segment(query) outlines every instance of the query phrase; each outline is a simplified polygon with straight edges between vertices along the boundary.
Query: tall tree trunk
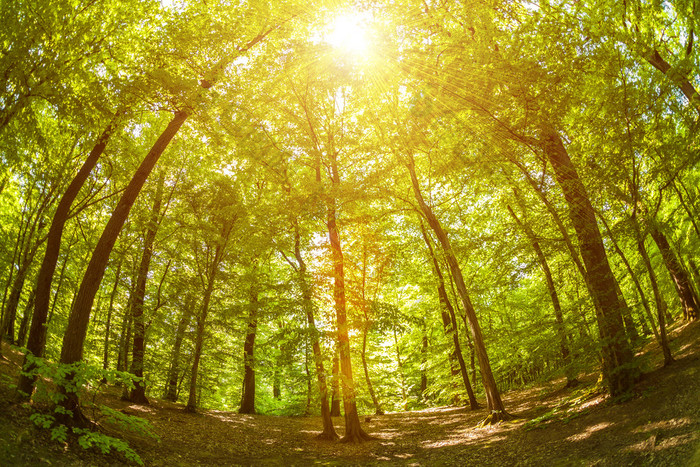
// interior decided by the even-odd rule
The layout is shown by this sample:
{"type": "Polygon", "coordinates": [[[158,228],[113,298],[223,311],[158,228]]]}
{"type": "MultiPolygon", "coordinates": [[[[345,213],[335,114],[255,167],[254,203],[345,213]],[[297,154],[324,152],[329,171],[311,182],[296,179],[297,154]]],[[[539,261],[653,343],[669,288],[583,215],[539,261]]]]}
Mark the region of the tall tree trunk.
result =
{"type": "Polygon", "coordinates": [[[173,402],[177,401],[181,347],[183,342],[186,330],[190,323],[194,305],[195,305],[193,295],[188,295],[185,301],[184,309],[178,323],[176,330],[175,339],[171,356],[171,361],[166,382],[166,388],[164,394],[164,399],[173,402]]]}
{"type": "Polygon", "coordinates": [[[199,366],[203,345],[204,334],[206,319],[209,311],[209,307],[219,266],[223,253],[223,248],[220,244],[215,247],[214,258],[207,276],[207,282],[201,310],[197,317],[197,330],[195,342],[195,348],[192,361],[193,361],[191,370],[188,402],[185,410],[188,412],[195,412],[197,405],[197,382],[199,366]]]}
{"type": "Polygon", "coordinates": [[[242,395],[240,407],[238,412],[242,414],[255,414],[255,360],[254,356],[257,325],[258,293],[257,286],[255,283],[251,287],[250,296],[249,313],[246,336],[244,344],[243,358],[244,366],[244,376],[242,386],[242,395]]]}
{"type": "Polygon", "coordinates": [[[131,372],[137,379],[129,395],[129,400],[134,403],[143,404],[149,403],[145,393],[145,383],[143,377],[145,349],[145,332],[144,305],[146,288],[151,259],[153,254],[153,246],[157,232],[160,215],[164,183],[164,177],[161,173],[159,178],[155,197],[144,241],[144,247],[139,267],[133,303],[133,321],[134,333],[131,372]]]}
{"type": "Polygon", "coordinates": [[[15,344],[15,322],[17,318],[17,311],[29,268],[31,264],[29,261],[23,261],[15,277],[8,300],[2,325],[2,338],[11,344],[15,344]]]}
{"type": "Polygon", "coordinates": [[[628,271],[628,275],[632,280],[638,293],[648,320],[650,321],[652,330],[658,342],[661,343],[661,338],[654,324],[654,323],[649,302],[637,276],[631,266],[626,256],[618,244],[609,226],[603,217],[599,215],[597,219],[600,219],[617,254],[625,266],[626,270],[628,271]]]}
{"type": "Polygon", "coordinates": [[[595,213],[583,184],[557,132],[548,122],[542,126],[542,140],[545,154],[552,166],[557,181],[564,194],[569,209],[571,221],[578,237],[581,256],[585,265],[592,291],[600,307],[596,314],[602,350],[603,364],[603,375],[612,396],[616,396],[628,391],[634,384],[639,371],[632,364],[633,356],[626,339],[622,315],[622,307],[615,286],[615,280],[610,267],[596,220],[595,213]]]}
{"type": "Polygon", "coordinates": [[[420,190],[420,186],[417,178],[413,159],[410,155],[406,164],[411,178],[414,195],[425,218],[440,242],[465,310],[474,342],[487,402],[488,416],[484,423],[495,423],[499,421],[509,419],[510,415],[506,412],[492,372],[481,329],[467,290],[462,273],[446,233],[430,207],[426,204],[420,190]]]}
{"type": "Polygon", "coordinates": [[[340,386],[339,363],[339,356],[336,349],[333,358],[332,370],[331,391],[331,416],[339,417],[341,413],[340,408],[340,402],[341,398],[340,393],[340,386]]]}
{"type": "Polygon", "coordinates": [[[33,290],[28,300],[24,310],[19,330],[18,329],[17,345],[20,347],[24,347],[28,329],[27,328],[29,322],[29,318],[34,305],[35,297],[35,290],[33,290]]]}
{"type": "Polygon", "coordinates": [[[423,322],[422,327],[421,358],[421,363],[420,370],[421,368],[420,389],[420,399],[423,403],[427,401],[426,393],[428,380],[427,374],[428,358],[427,360],[429,346],[428,341],[428,337],[425,322],[423,322]]]}
{"type": "Polygon", "coordinates": [[[682,305],[684,316],[686,320],[696,320],[700,314],[700,310],[698,304],[698,300],[694,293],[689,280],[688,275],[672,250],[665,236],[660,230],[655,222],[651,221],[649,227],[649,232],[661,253],[664,262],[674,284],[682,305]]]}
{"type": "Polygon", "coordinates": [[[121,260],[117,266],[114,285],[110,294],[108,310],[107,311],[105,335],[103,351],[103,370],[107,370],[109,366],[109,347],[110,341],[112,313],[114,308],[114,302],[118,288],[121,274],[122,262],[121,260]]]}
{"type": "Polygon", "coordinates": [[[408,398],[406,388],[405,373],[403,369],[403,363],[402,359],[400,346],[396,329],[394,326],[393,333],[395,345],[395,349],[397,358],[397,370],[399,374],[400,378],[401,392],[402,394],[403,410],[407,410],[408,402],[408,398]]]}
{"type": "Polygon", "coordinates": [[[507,206],[508,210],[515,222],[525,234],[529,241],[535,253],[536,257],[545,277],[545,280],[552,304],[554,312],[554,330],[559,340],[562,361],[566,368],[566,377],[567,381],[566,386],[570,387],[576,384],[576,376],[570,369],[571,360],[567,334],[565,328],[563,318],[563,314],[557,292],[547,260],[536,236],[529,224],[520,220],[511,207],[507,206]]]}
{"type": "Polygon", "coordinates": [[[668,365],[674,361],[670,349],[667,336],[665,322],[665,317],[667,306],[659,290],[657,278],[645,246],[645,238],[637,228],[638,241],[637,244],[640,255],[647,270],[655,299],[657,312],[657,317],[659,324],[659,341],[664,357],[664,365],[668,365]]]}
{"type": "MultiPolygon", "coordinates": [[[[87,158],[59,201],[51,223],[47,239],[47,244],[42,263],[37,279],[35,305],[26,350],[36,357],[43,357],[45,348],[47,320],[51,295],[51,286],[59,255],[62,236],[71,206],[108,143],[109,139],[115,130],[121,113],[118,113],[99,137],[87,158]]],[[[18,392],[31,395],[34,388],[35,378],[21,373],[18,384],[18,392]]],[[[28,365],[25,355],[23,366],[26,372],[31,372],[36,365],[28,365]]]]}
{"type": "MultiPolygon", "coordinates": [[[[326,211],[327,226],[334,272],[333,276],[334,280],[333,294],[338,336],[338,343],[340,359],[340,368],[342,375],[341,381],[345,424],[345,433],[340,442],[361,442],[372,438],[362,429],[357,410],[355,388],[353,379],[346,305],[344,269],[344,261],[336,218],[336,199],[331,194],[327,201],[326,211]]],[[[331,177],[333,192],[340,186],[340,178],[336,152],[331,150],[331,177]]]]}
{"type": "Polygon", "coordinates": [[[368,309],[368,303],[365,296],[366,286],[367,246],[363,239],[363,254],[362,277],[361,293],[363,316],[364,314],[363,333],[363,339],[361,353],[361,361],[363,366],[364,374],[369,393],[375,408],[375,415],[381,415],[385,414],[376,395],[369,373],[366,355],[367,344],[368,338],[368,334],[371,328],[372,324],[370,320],[368,309]]]}
{"type": "MultiPolygon", "coordinates": [[[[74,363],[82,359],[83,347],[90,315],[95,296],[102,280],[113,247],[131,209],[147,178],[158,160],[170,142],[190,114],[186,111],[177,111],[173,118],[144,159],[124,191],[103,232],[94,250],[80,286],[72,309],[69,318],[63,341],[60,362],[66,364],[74,363]]],[[[61,405],[71,414],[77,414],[79,410],[78,393],[72,390],[65,389],[66,397],[61,405]]],[[[67,418],[74,418],[74,415],[68,415],[67,418]]],[[[69,374],[68,379],[73,379],[69,374]]]]}

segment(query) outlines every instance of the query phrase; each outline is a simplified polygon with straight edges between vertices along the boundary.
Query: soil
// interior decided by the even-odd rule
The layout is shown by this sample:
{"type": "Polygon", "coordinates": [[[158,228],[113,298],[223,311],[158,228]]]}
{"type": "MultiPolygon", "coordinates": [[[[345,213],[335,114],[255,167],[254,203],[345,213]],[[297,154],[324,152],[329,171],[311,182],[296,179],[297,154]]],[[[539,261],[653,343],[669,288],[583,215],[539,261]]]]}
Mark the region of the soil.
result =
{"type": "MultiPolygon", "coordinates": [[[[582,385],[566,389],[564,380],[549,381],[503,394],[507,410],[519,418],[492,426],[478,427],[487,415],[484,409],[471,411],[463,407],[443,407],[362,418],[364,429],[377,439],[361,444],[347,444],[316,440],[322,424],[319,417],[283,417],[240,414],[214,410],[203,410],[195,414],[185,413],[183,405],[152,399],[150,405],[142,406],[120,401],[118,388],[109,389],[100,396],[107,405],[127,413],[141,416],[151,422],[160,441],[133,435],[123,435],[106,426],[107,433],[125,437],[148,466],[260,465],[455,465],[473,465],[700,466],[700,322],[676,324],[671,333],[675,363],[665,368],[657,345],[651,341],[639,352],[639,361],[646,372],[632,393],[623,400],[614,401],[597,391],[594,373],[582,378],[582,385]]],[[[124,457],[83,450],[74,442],[60,444],[49,439],[48,431],[34,428],[28,418],[31,408],[13,401],[11,386],[21,357],[6,347],[2,351],[10,359],[0,362],[0,465],[125,465],[124,457]]],[[[343,434],[343,419],[334,417],[337,433],[343,434]]]]}

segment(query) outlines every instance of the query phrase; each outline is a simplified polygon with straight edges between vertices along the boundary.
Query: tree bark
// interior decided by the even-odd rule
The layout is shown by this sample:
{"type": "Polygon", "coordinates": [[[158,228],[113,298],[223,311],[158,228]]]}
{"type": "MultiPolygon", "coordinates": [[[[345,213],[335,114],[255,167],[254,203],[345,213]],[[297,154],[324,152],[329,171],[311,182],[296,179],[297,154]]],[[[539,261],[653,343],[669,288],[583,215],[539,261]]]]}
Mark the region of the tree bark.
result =
{"type": "Polygon", "coordinates": [[[185,332],[191,320],[192,312],[194,305],[194,300],[192,296],[188,295],[185,301],[184,309],[180,318],[176,329],[175,340],[173,344],[173,349],[171,355],[171,362],[166,383],[166,388],[164,394],[164,399],[173,402],[177,402],[177,393],[179,377],[179,364],[181,348],[184,338],[185,332]]]}
{"type": "Polygon", "coordinates": [[[111,329],[111,322],[114,302],[118,288],[121,274],[122,262],[121,260],[117,266],[114,285],[110,294],[109,304],[107,312],[104,344],[103,351],[103,370],[107,370],[109,366],[109,348],[111,329]]]}
{"type": "Polygon", "coordinates": [[[569,368],[571,363],[570,352],[568,341],[568,336],[565,329],[563,318],[563,314],[557,292],[547,260],[536,236],[529,224],[520,220],[511,207],[507,206],[508,210],[515,222],[525,234],[529,241],[535,253],[536,257],[545,277],[546,286],[550,296],[554,312],[554,330],[559,340],[562,361],[566,368],[567,388],[575,384],[576,378],[569,368]]]}
{"type": "Polygon", "coordinates": [[[638,292],[647,317],[651,324],[651,328],[657,341],[661,344],[661,339],[653,320],[651,311],[651,307],[637,276],[631,266],[626,256],[618,244],[609,226],[603,217],[599,215],[598,217],[601,221],[606,230],[607,233],[615,250],[628,272],[629,276],[632,280],[638,292]]]}
{"type": "Polygon", "coordinates": [[[213,291],[219,264],[223,255],[223,248],[220,244],[215,247],[214,257],[210,268],[207,275],[207,282],[201,310],[197,317],[197,330],[193,360],[190,377],[189,395],[187,405],[185,409],[188,412],[195,412],[197,407],[197,382],[199,366],[203,345],[205,324],[213,291]]]}
{"type": "Polygon", "coordinates": [[[465,310],[474,342],[487,402],[489,414],[484,423],[496,423],[511,417],[506,411],[500,396],[491,368],[482,333],[475,311],[470,299],[460,268],[448,237],[432,210],[424,201],[416,174],[413,158],[409,156],[406,166],[411,178],[414,195],[425,218],[440,242],[465,310]]]}
{"type": "Polygon", "coordinates": [[[423,322],[422,330],[423,330],[421,346],[421,364],[420,393],[420,399],[423,403],[427,401],[426,393],[428,380],[427,373],[428,360],[427,359],[429,345],[425,322],[423,322]]]}
{"type": "Polygon", "coordinates": [[[635,232],[637,236],[637,247],[644,264],[647,270],[655,299],[657,312],[657,317],[659,324],[659,334],[658,338],[664,357],[664,366],[673,362],[673,358],[669,347],[666,332],[665,321],[665,317],[667,306],[659,290],[657,278],[645,246],[645,235],[642,234],[636,222],[636,219],[633,219],[635,228],[635,232]]]}
{"type": "Polygon", "coordinates": [[[134,331],[131,372],[137,379],[129,395],[129,400],[134,403],[143,404],[149,403],[145,393],[145,383],[143,379],[145,348],[145,332],[144,305],[146,288],[155,239],[159,222],[164,183],[164,178],[162,174],[159,179],[151,215],[144,240],[144,247],[139,267],[133,304],[133,325],[134,331]]]}
{"type": "Polygon", "coordinates": [[[688,275],[672,250],[665,236],[660,230],[656,222],[651,221],[649,227],[649,232],[661,253],[664,262],[674,284],[682,305],[684,316],[686,320],[697,320],[700,313],[698,305],[698,301],[691,287],[688,275]]]}
{"type": "Polygon", "coordinates": [[[331,392],[331,416],[334,417],[340,416],[341,413],[340,408],[340,402],[341,398],[340,393],[340,386],[339,363],[339,356],[336,349],[333,359],[332,369],[331,392]]]}
{"type": "Polygon", "coordinates": [[[440,305],[441,316],[445,333],[453,341],[453,351],[450,356],[453,377],[456,373],[460,374],[465,388],[467,392],[471,411],[479,408],[472,386],[470,382],[462,352],[458,334],[458,329],[455,312],[447,294],[445,287],[444,277],[440,269],[438,260],[433,248],[432,243],[422,223],[421,224],[421,231],[432,261],[434,273],[438,282],[438,297],[440,305]],[[458,363],[459,367],[455,369],[454,364],[455,359],[458,363]]]}
{"type": "MultiPolygon", "coordinates": [[[[147,178],[160,157],[189,115],[188,111],[177,111],[165,130],[160,136],[144,159],[124,191],[95,248],[82,281],[70,314],[63,342],[60,361],[66,365],[82,360],[83,347],[90,315],[95,296],[102,280],[113,247],[131,209],[147,178]]],[[[66,398],[62,404],[67,411],[73,413],[79,408],[77,392],[66,390],[66,398]]]]}
{"type": "Polygon", "coordinates": [[[251,287],[250,296],[249,313],[246,336],[244,344],[243,358],[244,366],[244,376],[242,386],[242,395],[240,407],[238,412],[242,414],[255,414],[255,359],[254,355],[257,324],[257,317],[258,299],[257,284],[254,283],[251,287]]]}
{"type": "Polygon", "coordinates": [[[688,78],[678,74],[670,75],[669,73],[672,69],[671,65],[661,56],[657,49],[653,49],[643,58],[655,68],[668,77],[681,91],[686,97],[691,105],[700,116],[700,95],[688,78]]]}
{"type": "Polygon", "coordinates": [[[596,221],[595,213],[585,189],[558,133],[548,122],[542,125],[542,141],[545,155],[553,167],[556,179],[563,192],[569,209],[570,217],[578,238],[581,256],[585,265],[594,299],[600,306],[596,314],[602,350],[603,364],[603,375],[612,396],[616,396],[628,391],[634,384],[639,371],[632,365],[633,356],[626,339],[622,315],[622,307],[614,283],[615,279],[612,273],[596,221]]]}
{"type": "MultiPolygon", "coordinates": [[[[357,410],[355,388],[353,379],[346,305],[344,269],[344,261],[336,218],[336,201],[332,194],[327,201],[327,227],[329,236],[334,275],[333,274],[334,283],[333,292],[338,338],[338,343],[340,358],[340,368],[342,375],[341,381],[345,422],[345,433],[340,442],[361,442],[372,438],[362,429],[357,410]]],[[[334,191],[340,184],[340,178],[337,160],[337,153],[332,150],[330,167],[332,184],[334,191]]]]}
{"type": "MultiPolygon", "coordinates": [[[[71,206],[104,150],[117,125],[118,118],[122,113],[118,113],[99,137],[87,158],[59,201],[57,208],[54,214],[47,238],[47,243],[42,264],[37,279],[35,305],[26,349],[35,357],[43,358],[45,347],[47,320],[51,295],[51,287],[60,251],[61,241],[65,223],[67,221],[71,206]]],[[[19,379],[18,390],[29,396],[33,392],[35,381],[34,377],[21,374],[19,379]]],[[[25,355],[23,366],[26,372],[31,372],[36,365],[28,365],[25,355]]]]}

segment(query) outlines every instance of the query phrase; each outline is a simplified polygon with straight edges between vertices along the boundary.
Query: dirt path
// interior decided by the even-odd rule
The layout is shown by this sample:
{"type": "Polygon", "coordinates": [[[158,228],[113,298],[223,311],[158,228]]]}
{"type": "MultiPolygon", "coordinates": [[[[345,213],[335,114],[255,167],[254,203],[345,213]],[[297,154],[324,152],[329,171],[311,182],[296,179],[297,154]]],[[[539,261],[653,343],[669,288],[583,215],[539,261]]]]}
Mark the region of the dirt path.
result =
{"type": "MultiPolygon", "coordinates": [[[[641,465],[677,466],[700,464],[700,406],[700,322],[674,329],[672,344],[677,361],[670,368],[661,368],[661,360],[652,343],[647,347],[654,349],[643,357],[646,365],[653,370],[637,385],[635,398],[613,405],[599,395],[586,395],[586,387],[570,390],[556,390],[563,385],[561,381],[504,394],[507,409],[523,418],[493,427],[475,428],[485,416],[484,409],[474,412],[459,408],[447,407],[369,417],[363,425],[377,440],[358,445],[323,442],[315,439],[321,425],[318,417],[288,417],[254,416],[211,410],[196,414],[186,414],[180,405],[154,400],[150,406],[129,405],[112,394],[104,396],[109,406],[149,419],[161,441],[131,437],[130,442],[148,466],[233,465],[346,465],[369,464],[414,465],[596,465],[604,466],[641,465]]],[[[69,453],[52,455],[48,450],[55,449],[27,439],[13,440],[5,436],[5,441],[15,442],[15,450],[35,449],[39,458],[55,465],[120,464],[117,459],[94,455],[90,457],[78,449],[68,449],[69,453]]],[[[32,456],[19,455],[17,461],[8,465],[31,465],[32,456]]],[[[342,434],[342,418],[336,418],[336,429],[342,434]]],[[[0,427],[0,443],[4,439],[0,427]]]]}

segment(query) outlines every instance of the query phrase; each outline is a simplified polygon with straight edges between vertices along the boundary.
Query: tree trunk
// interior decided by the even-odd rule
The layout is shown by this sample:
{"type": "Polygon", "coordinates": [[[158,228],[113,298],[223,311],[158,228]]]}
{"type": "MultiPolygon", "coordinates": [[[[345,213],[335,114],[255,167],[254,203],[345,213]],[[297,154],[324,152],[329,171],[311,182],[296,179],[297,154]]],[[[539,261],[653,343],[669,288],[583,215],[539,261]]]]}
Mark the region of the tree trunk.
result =
{"type": "Polygon", "coordinates": [[[333,358],[332,373],[331,388],[332,392],[331,397],[331,415],[336,417],[341,415],[340,406],[340,386],[339,363],[339,357],[336,350],[333,358]]]}
{"type": "Polygon", "coordinates": [[[242,414],[255,414],[255,362],[254,355],[257,324],[257,317],[258,299],[257,284],[252,284],[250,295],[251,300],[245,341],[243,354],[244,368],[244,375],[242,387],[242,395],[240,407],[238,412],[242,414]]]}
{"type": "MultiPolygon", "coordinates": [[[[109,139],[115,130],[117,121],[121,113],[117,114],[97,140],[89,155],[59,201],[51,223],[47,239],[47,244],[42,263],[37,279],[35,305],[26,350],[36,357],[43,357],[45,348],[47,321],[51,292],[52,279],[57,265],[64,226],[67,220],[71,206],[108,143],[109,139]]],[[[29,396],[33,391],[35,381],[34,377],[21,374],[19,379],[18,390],[29,396]]],[[[27,364],[27,359],[25,355],[23,366],[26,372],[31,372],[36,366],[27,364]]]]}
{"type": "MultiPolygon", "coordinates": [[[[170,142],[190,114],[186,111],[177,111],[165,130],[160,136],[144,159],[124,191],[103,232],[94,250],[77,294],[69,318],[63,341],[60,362],[66,364],[76,363],[82,359],[83,347],[90,315],[95,296],[102,280],[113,247],[131,209],[147,178],[158,160],[170,142]]],[[[66,398],[62,404],[69,412],[74,413],[78,408],[78,393],[71,390],[66,390],[66,398]]]]}
{"type": "Polygon", "coordinates": [[[211,268],[208,272],[207,282],[201,311],[197,317],[197,330],[193,360],[190,377],[189,395],[187,405],[185,409],[188,412],[195,412],[197,405],[197,381],[199,365],[203,346],[205,324],[214,287],[215,280],[223,252],[223,247],[217,244],[211,268]]]}
{"type": "Polygon", "coordinates": [[[669,73],[672,69],[671,65],[660,55],[657,49],[652,50],[644,57],[646,61],[669,78],[681,91],[686,97],[691,105],[700,116],[700,96],[695,88],[688,78],[683,76],[678,73],[669,73]]]}
{"type": "Polygon", "coordinates": [[[659,290],[657,278],[645,246],[645,237],[641,232],[635,220],[635,230],[637,237],[637,247],[644,264],[647,270],[655,299],[657,312],[657,317],[659,324],[659,335],[658,339],[664,356],[664,365],[668,365],[674,361],[669,347],[666,331],[665,322],[665,317],[667,306],[659,290]]]}
{"type": "Polygon", "coordinates": [[[159,221],[164,183],[164,178],[162,174],[159,179],[151,215],[144,240],[144,248],[139,267],[133,303],[133,321],[134,333],[131,372],[137,379],[129,395],[129,400],[134,403],[143,404],[149,403],[145,393],[145,383],[143,377],[145,349],[145,332],[144,305],[146,288],[151,259],[153,254],[153,249],[159,221]]]}
{"type": "Polygon", "coordinates": [[[363,331],[363,340],[361,354],[361,362],[362,362],[365,379],[371,399],[375,408],[375,415],[383,415],[384,412],[374,390],[369,374],[367,361],[366,356],[367,336],[368,330],[365,324],[363,331]]]}
{"type": "Polygon", "coordinates": [[[192,295],[188,295],[185,301],[185,306],[177,325],[174,344],[171,356],[171,362],[166,383],[166,389],[164,395],[164,399],[173,402],[177,401],[179,374],[179,365],[181,346],[184,339],[185,332],[191,320],[192,312],[194,305],[194,300],[192,295]]]}
{"type": "Polygon", "coordinates": [[[31,263],[28,261],[23,261],[13,283],[5,311],[2,327],[2,338],[11,344],[15,344],[15,322],[17,318],[17,311],[27,275],[31,263]]]}
{"type": "Polygon", "coordinates": [[[603,357],[603,375],[612,396],[616,396],[628,391],[634,384],[639,371],[632,365],[633,355],[626,340],[622,315],[622,307],[615,286],[615,280],[607,258],[601,235],[596,222],[595,213],[583,185],[558,133],[550,124],[545,123],[542,128],[542,140],[545,154],[552,166],[557,181],[564,194],[570,213],[570,217],[578,238],[581,256],[585,265],[594,299],[599,305],[599,310],[596,314],[603,357]]]}
{"type": "Polygon", "coordinates": [[[399,374],[400,378],[401,389],[403,405],[403,410],[407,410],[408,406],[408,398],[406,388],[405,374],[403,369],[403,365],[400,348],[396,327],[394,327],[393,332],[396,353],[397,359],[397,370],[399,374]]]}
{"type": "Polygon", "coordinates": [[[29,323],[29,318],[34,305],[35,297],[35,291],[32,291],[24,310],[18,334],[17,341],[17,345],[20,347],[24,347],[27,334],[27,327],[29,323]]]}
{"type": "Polygon", "coordinates": [[[487,402],[489,414],[484,423],[493,423],[510,418],[506,411],[500,396],[491,368],[482,333],[474,308],[472,304],[458,263],[446,233],[428,205],[424,201],[417,178],[413,159],[410,155],[407,166],[411,178],[414,195],[425,218],[440,242],[465,310],[474,342],[487,402]]]}
{"type": "Polygon", "coordinates": [[[686,320],[696,320],[700,312],[698,308],[698,301],[691,287],[689,279],[685,270],[677,259],[668,242],[664,234],[659,230],[658,226],[655,222],[651,222],[649,227],[651,235],[661,253],[662,257],[672,279],[681,302],[684,316],[686,320]]]}
{"type": "Polygon", "coordinates": [[[649,302],[637,276],[631,266],[626,256],[615,239],[610,228],[604,218],[599,215],[598,217],[601,221],[616,252],[628,271],[628,275],[632,280],[639,294],[646,315],[651,324],[651,328],[657,341],[661,343],[661,338],[654,324],[654,323],[649,302]]]}
{"type": "Polygon", "coordinates": [[[425,403],[428,399],[425,394],[428,389],[428,335],[425,328],[425,321],[423,324],[423,335],[421,340],[420,355],[420,400],[425,403]]]}
{"type": "MultiPolygon", "coordinates": [[[[345,290],[344,261],[336,219],[336,201],[332,194],[327,201],[327,226],[334,272],[333,277],[334,281],[333,294],[338,336],[338,344],[340,359],[340,370],[342,374],[341,382],[345,423],[345,433],[340,442],[361,442],[372,438],[362,429],[357,410],[355,389],[353,377],[350,350],[350,345],[347,316],[345,290]]],[[[340,184],[340,178],[337,160],[337,153],[333,150],[330,155],[331,161],[331,178],[333,190],[337,189],[340,184]]]]}
{"type": "Polygon", "coordinates": [[[471,411],[479,408],[472,386],[470,383],[465,363],[462,352],[458,334],[458,328],[454,309],[450,301],[445,288],[444,277],[440,269],[438,261],[430,239],[421,221],[421,231],[432,261],[434,272],[438,282],[438,297],[440,305],[442,322],[446,335],[452,338],[453,344],[453,351],[450,356],[452,375],[460,374],[464,385],[467,392],[471,411]],[[459,369],[454,366],[455,359],[459,365],[459,369]]]}
{"type": "Polygon", "coordinates": [[[509,212],[516,223],[523,231],[530,242],[543,273],[554,311],[554,330],[559,340],[562,361],[566,369],[567,388],[576,384],[576,376],[570,369],[571,360],[567,334],[565,328],[563,318],[563,313],[551,272],[547,260],[536,236],[529,224],[520,220],[510,206],[506,206],[509,212]]]}
{"type": "Polygon", "coordinates": [[[375,408],[375,415],[383,415],[384,411],[381,407],[370,378],[366,356],[366,352],[368,336],[372,323],[371,323],[368,311],[368,304],[365,297],[366,283],[367,249],[364,240],[363,243],[363,257],[361,294],[362,302],[361,308],[362,307],[364,318],[363,329],[363,340],[361,354],[361,360],[363,367],[364,374],[369,393],[375,408]]]}
{"type": "Polygon", "coordinates": [[[114,285],[110,294],[109,304],[107,312],[104,344],[103,353],[103,370],[107,370],[109,366],[109,349],[111,329],[111,322],[114,302],[118,288],[121,274],[122,262],[121,260],[117,266],[114,285]]]}

